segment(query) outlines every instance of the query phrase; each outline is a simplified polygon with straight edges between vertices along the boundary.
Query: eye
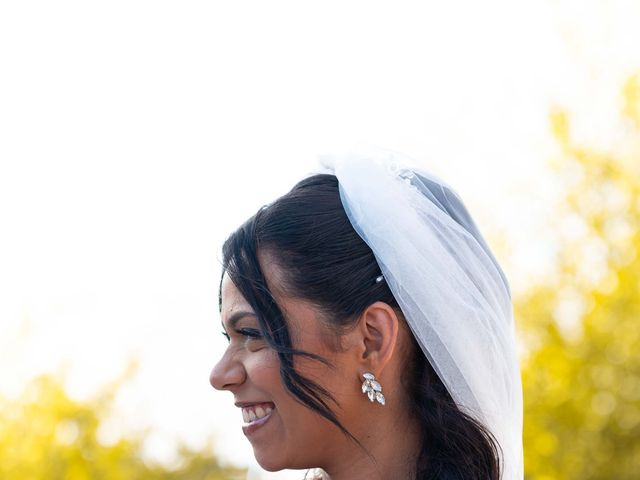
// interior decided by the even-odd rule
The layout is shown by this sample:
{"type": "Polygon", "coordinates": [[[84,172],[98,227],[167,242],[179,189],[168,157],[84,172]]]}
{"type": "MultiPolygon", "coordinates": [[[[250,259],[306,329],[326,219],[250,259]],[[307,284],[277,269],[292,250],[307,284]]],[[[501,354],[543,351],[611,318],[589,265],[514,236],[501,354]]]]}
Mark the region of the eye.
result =
{"type": "Polygon", "coordinates": [[[258,330],[256,329],[246,328],[242,328],[237,330],[237,333],[245,337],[258,339],[263,337],[262,333],[258,330]]]}

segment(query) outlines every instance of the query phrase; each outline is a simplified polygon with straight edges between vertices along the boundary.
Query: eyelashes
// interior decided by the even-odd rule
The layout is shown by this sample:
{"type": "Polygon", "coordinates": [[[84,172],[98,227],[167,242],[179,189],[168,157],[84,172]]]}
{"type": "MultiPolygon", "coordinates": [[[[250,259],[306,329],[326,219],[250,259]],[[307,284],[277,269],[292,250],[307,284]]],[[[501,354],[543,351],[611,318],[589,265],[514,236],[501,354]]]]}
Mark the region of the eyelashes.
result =
{"type": "MultiPolygon", "coordinates": [[[[264,338],[262,334],[259,330],[248,328],[242,328],[234,331],[241,336],[251,339],[259,339],[264,338]]],[[[229,343],[231,339],[229,334],[225,331],[221,331],[222,335],[226,338],[229,343]]]]}
{"type": "Polygon", "coordinates": [[[251,338],[262,338],[262,334],[259,330],[255,329],[247,328],[244,328],[237,330],[237,334],[238,333],[243,336],[251,338]]]}

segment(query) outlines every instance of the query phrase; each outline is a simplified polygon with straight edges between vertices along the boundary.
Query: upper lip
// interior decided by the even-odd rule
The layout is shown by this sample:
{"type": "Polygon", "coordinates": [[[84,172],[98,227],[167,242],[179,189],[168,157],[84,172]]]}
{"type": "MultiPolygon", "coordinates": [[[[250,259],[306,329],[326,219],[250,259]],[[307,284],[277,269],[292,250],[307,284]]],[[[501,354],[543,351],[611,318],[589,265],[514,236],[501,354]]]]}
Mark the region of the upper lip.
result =
{"type": "Polygon", "coordinates": [[[250,402],[235,402],[235,406],[239,408],[243,408],[255,405],[267,403],[272,403],[273,405],[273,402],[265,401],[252,401],[250,402]]]}

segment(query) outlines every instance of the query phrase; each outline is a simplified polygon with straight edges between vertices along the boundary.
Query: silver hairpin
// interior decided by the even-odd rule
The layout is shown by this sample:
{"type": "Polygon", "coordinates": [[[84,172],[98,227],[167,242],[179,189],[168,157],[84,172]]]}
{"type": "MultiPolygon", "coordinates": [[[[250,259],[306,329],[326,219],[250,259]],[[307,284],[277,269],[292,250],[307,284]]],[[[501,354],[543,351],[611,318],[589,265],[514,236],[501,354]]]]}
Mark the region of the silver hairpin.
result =
{"type": "Polygon", "coordinates": [[[379,283],[383,281],[384,280],[384,276],[383,275],[379,275],[376,279],[376,283],[379,283]]]}

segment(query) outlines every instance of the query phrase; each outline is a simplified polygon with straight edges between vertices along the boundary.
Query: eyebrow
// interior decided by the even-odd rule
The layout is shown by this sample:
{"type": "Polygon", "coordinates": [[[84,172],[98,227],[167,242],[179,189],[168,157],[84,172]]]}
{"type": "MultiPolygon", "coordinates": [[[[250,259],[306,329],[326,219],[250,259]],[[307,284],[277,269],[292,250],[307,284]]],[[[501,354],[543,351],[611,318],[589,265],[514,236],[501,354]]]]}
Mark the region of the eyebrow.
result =
{"type": "MultiPolygon", "coordinates": [[[[232,330],[238,322],[240,320],[245,317],[250,316],[257,317],[257,316],[254,312],[250,311],[237,311],[230,315],[228,319],[229,326],[232,330]]],[[[224,322],[222,321],[221,320],[222,327],[225,328],[224,322]]]]}

